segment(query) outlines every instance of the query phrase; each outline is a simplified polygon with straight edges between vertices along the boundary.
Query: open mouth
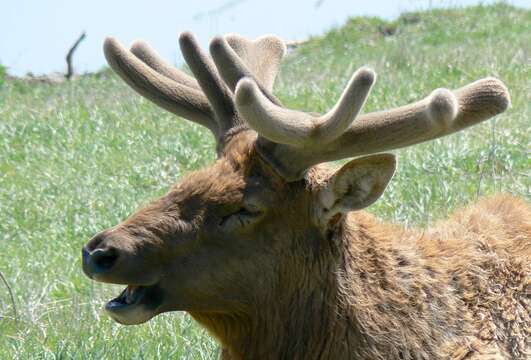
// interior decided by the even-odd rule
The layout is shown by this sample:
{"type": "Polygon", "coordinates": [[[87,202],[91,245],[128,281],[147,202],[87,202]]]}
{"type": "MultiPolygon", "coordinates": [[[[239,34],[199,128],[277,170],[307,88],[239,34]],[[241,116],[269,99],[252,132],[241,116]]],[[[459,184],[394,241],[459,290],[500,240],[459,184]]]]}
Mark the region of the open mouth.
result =
{"type": "Polygon", "coordinates": [[[110,312],[117,311],[121,310],[125,308],[137,305],[142,299],[146,291],[146,287],[142,286],[138,286],[128,285],[122,292],[119,296],[111,300],[105,305],[105,309],[110,312]]]}
{"type": "Polygon", "coordinates": [[[138,286],[128,285],[121,293],[120,295],[106,303],[105,309],[114,320],[122,324],[127,325],[139,324],[147,321],[157,314],[157,309],[161,303],[162,297],[161,290],[157,285],[147,286],[138,286]]]}

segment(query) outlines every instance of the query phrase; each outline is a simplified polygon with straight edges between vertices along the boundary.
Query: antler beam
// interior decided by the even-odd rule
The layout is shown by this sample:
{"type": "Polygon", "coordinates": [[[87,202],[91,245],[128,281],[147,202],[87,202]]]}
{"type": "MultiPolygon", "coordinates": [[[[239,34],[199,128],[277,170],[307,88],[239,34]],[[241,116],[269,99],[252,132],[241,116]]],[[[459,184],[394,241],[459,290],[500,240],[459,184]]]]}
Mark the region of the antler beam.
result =
{"type": "Polygon", "coordinates": [[[236,101],[239,112],[247,120],[248,124],[262,136],[276,143],[287,144],[297,147],[318,146],[323,143],[327,143],[335,139],[345,132],[359,113],[369,93],[375,78],[374,72],[367,68],[361,68],[354,75],[334,108],[322,116],[315,116],[308,113],[287,109],[274,104],[261,93],[255,82],[250,79],[244,79],[238,83],[236,94],[236,101]]]}
{"type": "Polygon", "coordinates": [[[198,82],[194,78],[170,65],[160,57],[153,48],[152,48],[145,42],[141,40],[136,40],[131,46],[130,51],[147,65],[157,72],[179,83],[195,89],[200,89],[198,82]]]}
{"type": "Polygon", "coordinates": [[[180,35],[179,41],[181,50],[185,59],[207,98],[212,106],[217,118],[222,133],[224,133],[237,124],[238,120],[233,101],[233,94],[220,77],[211,58],[203,53],[196,39],[191,33],[185,32],[180,35]]]}
{"type": "Polygon", "coordinates": [[[236,92],[236,103],[238,111],[251,127],[259,133],[258,150],[286,180],[296,180],[301,178],[309,167],[318,163],[394,149],[441,137],[458,131],[489,118],[504,111],[510,104],[509,93],[502,82],[494,78],[482,79],[457,90],[437,89],[428,97],[418,102],[391,110],[371,113],[354,118],[362,105],[371,87],[373,77],[370,70],[363,68],[355,74],[335,107],[324,116],[316,117],[305,113],[283,108],[273,103],[265,96],[251,79],[244,79],[239,82],[236,92]]]}
{"type": "Polygon", "coordinates": [[[213,132],[218,142],[218,155],[222,147],[225,134],[235,127],[248,125],[258,132],[257,150],[287,181],[294,181],[303,177],[307,169],[318,163],[394,149],[444,136],[478,123],[504,111],[511,104],[508,92],[502,81],[492,78],[482,79],[457,90],[438,89],[421,101],[391,110],[359,115],[375,79],[374,71],[363,67],[355,73],[335,106],[326,114],[318,116],[282,107],[272,93],[273,84],[286,49],[285,44],[275,36],[265,36],[252,42],[236,34],[213,38],[210,44],[211,57],[203,53],[192,33],[183,33],[180,37],[181,50],[196,79],[164,62],[145,42],[136,41],[129,52],[116,39],[108,38],[105,42],[104,49],[109,65],[136,91],[167,110],[205,126],[213,132]]]}
{"type": "Polygon", "coordinates": [[[196,39],[191,33],[186,32],[180,35],[179,43],[184,57],[195,77],[194,78],[168,64],[148,45],[142,41],[135,41],[129,51],[114,38],[107,38],[104,45],[105,55],[109,64],[130,86],[142,95],[167,110],[209,128],[215,136],[218,144],[218,153],[222,146],[224,136],[231,129],[245,124],[236,111],[234,101],[234,89],[238,81],[243,77],[252,77],[263,93],[276,104],[280,104],[271,93],[274,81],[279,69],[280,62],[285,53],[285,45],[281,40],[273,36],[267,36],[251,41],[236,35],[214,38],[210,45],[213,58],[203,53],[196,39]]]}
{"type": "MultiPolygon", "coordinates": [[[[134,89],[142,95],[165,109],[177,115],[185,117],[210,129],[216,135],[218,131],[217,125],[213,120],[213,114],[209,104],[203,93],[192,84],[190,80],[183,80],[187,78],[176,71],[159,73],[162,69],[167,70],[166,66],[158,56],[149,50],[145,51],[144,59],[148,59],[153,68],[149,66],[129,51],[114,38],[107,38],[104,44],[104,52],[109,65],[134,89]]],[[[138,44],[136,53],[140,53],[138,44]]]]}

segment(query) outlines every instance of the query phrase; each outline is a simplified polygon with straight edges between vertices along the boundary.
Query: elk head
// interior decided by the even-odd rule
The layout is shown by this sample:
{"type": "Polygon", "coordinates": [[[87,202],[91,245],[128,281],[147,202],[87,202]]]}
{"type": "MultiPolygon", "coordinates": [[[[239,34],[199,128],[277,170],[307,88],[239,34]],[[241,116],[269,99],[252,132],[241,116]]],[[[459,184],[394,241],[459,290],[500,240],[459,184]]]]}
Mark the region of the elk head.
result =
{"type": "MultiPolygon", "coordinates": [[[[86,275],[97,281],[128,285],[121,295],[107,303],[106,309],[115,320],[124,324],[139,324],[165,311],[182,310],[194,313],[247,313],[258,298],[267,298],[273,289],[279,289],[285,262],[304,264],[310,254],[318,255],[326,235],[347,212],[367,207],[381,196],[395,169],[394,155],[378,154],[354,159],[336,171],[319,163],[381,152],[440,137],[463,129],[504,111],[509,103],[508,91],[498,79],[486,78],[454,91],[439,89],[421,101],[392,110],[358,115],[375,80],[375,73],[366,67],[356,71],[334,108],[322,116],[286,109],[271,92],[285,50],[284,42],[272,35],[253,41],[234,35],[214,38],[210,45],[210,56],[204,54],[190,33],[180,35],[180,47],[195,79],[168,65],[144,42],[135,42],[129,51],[113,38],[106,39],[104,50],[109,64],[134,90],[165,109],[207,127],[217,139],[218,160],[210,167],[187,175],[165,195],[143,208],[121,223],[96,235],[83,249],[83,269],[86,275]]],[[[293,279],[306,270],[303,266],[294,266],[288,276],[293,279]]]]}

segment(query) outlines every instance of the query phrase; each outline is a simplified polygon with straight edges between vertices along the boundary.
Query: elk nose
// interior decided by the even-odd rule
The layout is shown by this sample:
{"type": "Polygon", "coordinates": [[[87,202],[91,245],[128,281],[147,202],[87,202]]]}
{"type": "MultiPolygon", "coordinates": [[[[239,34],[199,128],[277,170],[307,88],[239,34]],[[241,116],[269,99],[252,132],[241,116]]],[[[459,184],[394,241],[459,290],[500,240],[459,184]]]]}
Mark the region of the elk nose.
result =
{"type": "Polygon", "coordinates": [[[112,269],[116,262],[118,258],[118,254],[115,248],[97,248],[90,252],[85,246],[82,250],[82,255],[83,271],[88,277],[92,278],[96,275],[101,274],[108,272],[112,269]]]}

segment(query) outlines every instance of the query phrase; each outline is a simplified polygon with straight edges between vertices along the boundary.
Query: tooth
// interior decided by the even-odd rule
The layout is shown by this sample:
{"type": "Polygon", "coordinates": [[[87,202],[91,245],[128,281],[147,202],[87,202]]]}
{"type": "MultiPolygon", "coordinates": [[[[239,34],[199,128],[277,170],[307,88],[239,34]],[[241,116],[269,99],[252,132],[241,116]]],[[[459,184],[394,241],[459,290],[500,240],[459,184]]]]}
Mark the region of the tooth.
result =
{"type": "Polygon", "coordinates": [[[135,290],[136,290],[137,286],[133,286],[129,285],[126,289],[126,295],[125,300],[127,304],[131,304],[132,303],[134,299],[133,295],[135,290]]]}

